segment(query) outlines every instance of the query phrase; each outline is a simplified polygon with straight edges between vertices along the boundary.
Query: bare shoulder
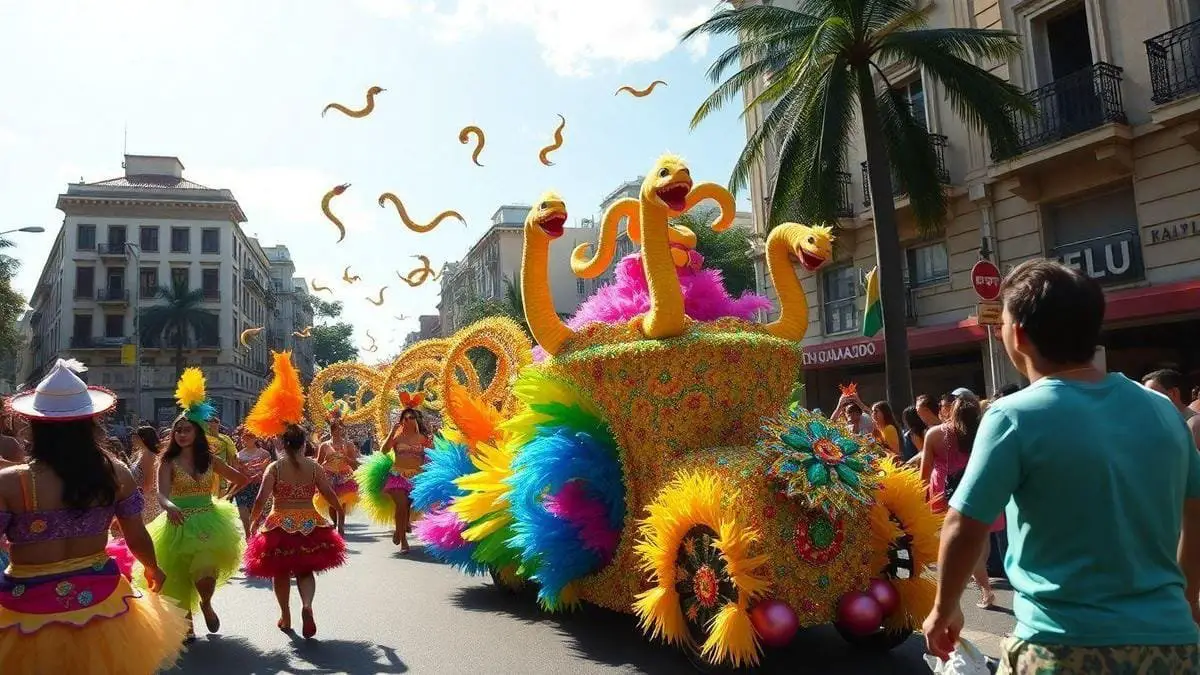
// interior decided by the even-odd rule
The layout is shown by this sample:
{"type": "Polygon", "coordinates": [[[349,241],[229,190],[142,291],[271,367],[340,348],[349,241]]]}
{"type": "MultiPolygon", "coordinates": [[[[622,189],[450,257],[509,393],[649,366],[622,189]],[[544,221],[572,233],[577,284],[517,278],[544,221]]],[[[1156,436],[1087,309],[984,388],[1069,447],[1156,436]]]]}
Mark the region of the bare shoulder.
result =
{"type": "Polygon", "coordinates": [[[29,470],[28,465],[22,464],[0,469],[0,503],[6,511],[11,504],[19,504],[22,500],[21,474],[29,470]]]}

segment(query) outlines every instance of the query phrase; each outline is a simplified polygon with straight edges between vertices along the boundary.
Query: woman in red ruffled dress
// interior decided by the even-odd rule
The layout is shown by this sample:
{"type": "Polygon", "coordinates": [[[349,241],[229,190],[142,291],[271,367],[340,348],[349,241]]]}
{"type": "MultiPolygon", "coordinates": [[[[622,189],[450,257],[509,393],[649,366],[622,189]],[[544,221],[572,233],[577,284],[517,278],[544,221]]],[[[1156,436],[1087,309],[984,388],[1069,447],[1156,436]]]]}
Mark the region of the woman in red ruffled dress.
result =
{"type": "Polygon", "coordinates": [[[273,498],[273,505],[260,530],[251,537],[245,556],[245,572],[252,577],[271,578],[281,613],[277,626],[284,631],[291,631],[290,582],[294,577],[300,595],[303,638],[310,638],[317,633],[312,607],[315,592],[315,574],[343,564],[346,558],[345,542],[331,523],[314,508],[313,497],[319,492],[340,516],[342,509],[324,470],[313,460],[304,456],[306,433],[300,426],[291,425],[281,437],[286,458],[275,461],[265,471],[260,491],[252,511],[251,522],[256,524],[268,498],[273,498]]]}

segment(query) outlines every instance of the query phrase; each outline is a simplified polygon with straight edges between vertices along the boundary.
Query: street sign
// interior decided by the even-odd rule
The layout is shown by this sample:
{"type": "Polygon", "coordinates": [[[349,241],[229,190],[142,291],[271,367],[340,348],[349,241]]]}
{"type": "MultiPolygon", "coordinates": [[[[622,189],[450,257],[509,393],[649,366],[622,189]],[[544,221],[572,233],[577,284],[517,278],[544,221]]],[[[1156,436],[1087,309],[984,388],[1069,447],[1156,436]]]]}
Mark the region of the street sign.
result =
{"type": "Polygon", "coordinates": [[[980,260],[971,268],[971,283],[979,298],[984,301],[995,301],[999,296],[1001,277],[999,269],[992,263],[986,260],[980,260]]]}
{"type": "Polygon", "coordinates": [[[992,301],[985,301],[977,304],[977,325],[998,326],[1002,324],[1002,307],[1001,303],[992,301]]]}

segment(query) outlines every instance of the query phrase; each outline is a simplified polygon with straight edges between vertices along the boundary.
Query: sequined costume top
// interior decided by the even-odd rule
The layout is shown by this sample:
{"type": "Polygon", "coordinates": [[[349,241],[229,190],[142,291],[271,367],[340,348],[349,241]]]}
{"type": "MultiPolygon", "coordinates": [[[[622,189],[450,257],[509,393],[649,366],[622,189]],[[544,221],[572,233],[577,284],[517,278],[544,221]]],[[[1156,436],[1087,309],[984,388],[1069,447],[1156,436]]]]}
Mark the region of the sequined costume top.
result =
{"type": "Polygon", "coordinates": [[[19,513],[0,511],[0,529],[12,544],[16,545],[66,539],[92,537],[106,534],[113,517],[125,518],[141,514],[144,502],[141,492],[136,491],[128,497],[106,506],[94,506],[83,510],[69,509],[38,510],[34,477],[31,469],[19,473],[25,512],[19,513]]]}
{"type": "Polygon", "coordinates": [[[273,498],[272,507],[262,526],[263,531],[277,529],[290,533],[310,534],[315,528],[332,526],[313,506],[313,497],[318,492],[314,474],[312,480],[296,483],[283,480],[277,473],[272,492],[273,498]]]}

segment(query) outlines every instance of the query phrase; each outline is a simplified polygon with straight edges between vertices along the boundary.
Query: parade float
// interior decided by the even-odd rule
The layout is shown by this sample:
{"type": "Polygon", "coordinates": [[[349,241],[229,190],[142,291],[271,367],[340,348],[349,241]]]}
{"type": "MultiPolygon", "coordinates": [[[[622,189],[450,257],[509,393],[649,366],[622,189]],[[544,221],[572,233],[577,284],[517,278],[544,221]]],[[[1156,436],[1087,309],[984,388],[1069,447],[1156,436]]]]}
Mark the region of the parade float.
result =
{"type": "MultiPolygon", "coordinates": [[[[833,235],[828,228],[785,222],[767,236],[767,264],[780,304],[779,319],[765,325],[751,320],[762,300],[729,297],[694,275],[720,275],[700,268],[691,232],[668,221],[708,199],[720,204],[719,231],[731,223],[734,203],[726,189],[711,183],[694,184],[683,161],[667,155],[648,174],[638,199],[616,204],[605,215],[594,255],[586,244],[574,252],[571,266],[580,277],[595,277],[612,263],[617,222],[623,219],[641,251],[620,263],[625,280],[597,291],[602,307],[584,305],[587,321],[562,321],[554,311],[547,269],[549,242],[563,233],[567,206],[553,193],[536,202],[525,223],[521,286],[528,327],[539,347],[536,357],[524,329],[509,319],[491,318],[468,327],[449,339],[415,346],[386,370],[367,373],[352,365],[325,377],[360,376],[380,393],[404,382],[422,382],[447,423],[423,472],[414,480],[413,506],[426,514],[416,528],[430,553],[470,574],[490,574],[499,586],[535,588],[541,606],[555,612],[584,602],[635,615],[648,636],[686,649],[696,664],[739,667],[756,665],[764,648],[785,646],[801,628],[832,623],[846,640],[865,647],[890,648],[906,640],[931,608],[935,586],[925,570],[935,560],[939,520],[927,505],[919,476],[892,463],[877,442],[790,402],[802,363],[800,342],[808,325],[807,303],[793,264],[815,271],[831,258],[833,235]],[[496,354],[497,374],[484,385],[464,357],[467,349],[482,346],[496,354]]],[[[382,432],[387,407],[375,402],[349,414],[374,417],[382,432]]]]}

